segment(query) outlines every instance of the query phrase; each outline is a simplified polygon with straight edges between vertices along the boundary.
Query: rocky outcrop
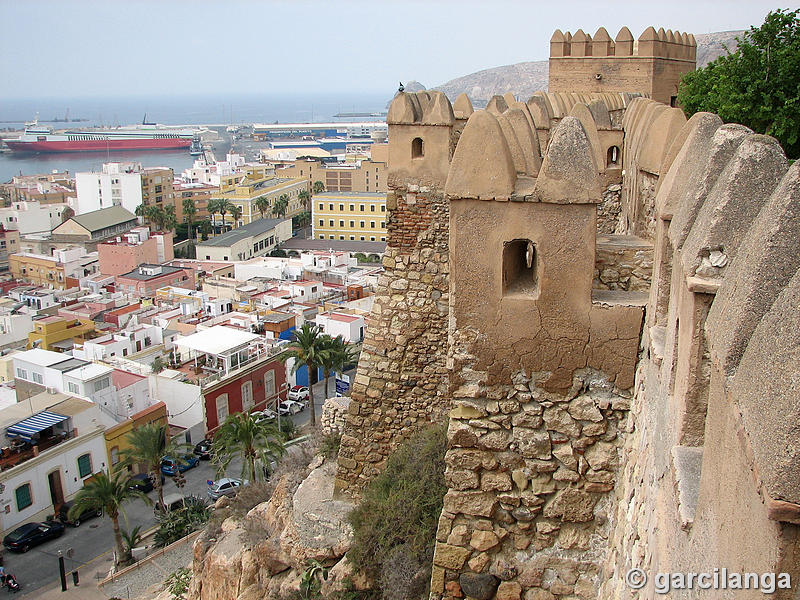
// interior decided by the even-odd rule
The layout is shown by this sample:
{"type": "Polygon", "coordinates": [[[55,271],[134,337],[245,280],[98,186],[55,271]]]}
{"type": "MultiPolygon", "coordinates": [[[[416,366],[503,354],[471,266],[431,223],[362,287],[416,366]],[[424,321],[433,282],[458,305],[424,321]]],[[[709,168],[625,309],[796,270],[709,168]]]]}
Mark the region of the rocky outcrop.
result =
{"type": "MultiPolygon", "coordinates": [[[[333,499],[333,485],[336,467],[335,463],[322,463],[317,459],[309,465],[310,473],[298,484],[297,477],[290,474],[281,477],[269,501],[257,505],[241,518],[232,516],[226,519],[217,531],[208,531],[195,542],[191,586],[187,597],[191,600],[252,600],[264,598],[286,598],[297,592],[308,561],[313,559],[331,565],[339,561],[350,547],[352,532],[346,518],[353,506],[347,502],[333,499]]],[[[352,577],[352,569],[342,566],[337,572],[352,577]]],[[[336,583],[332,577],[330,587],[336,583]]]]}

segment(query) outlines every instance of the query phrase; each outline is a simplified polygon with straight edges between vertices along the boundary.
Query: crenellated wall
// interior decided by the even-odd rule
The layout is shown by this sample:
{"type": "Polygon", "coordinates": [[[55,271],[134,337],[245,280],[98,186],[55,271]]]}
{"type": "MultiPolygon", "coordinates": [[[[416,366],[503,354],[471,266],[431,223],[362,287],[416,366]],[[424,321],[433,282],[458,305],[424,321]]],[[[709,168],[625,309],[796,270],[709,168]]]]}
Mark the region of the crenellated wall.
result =
{"type": "MultiPolygon", "coordinates": [[[[703,112],[687,120],[681,111],[646,97],[662,84],[652,72],[624,73],[630,66],[693,62],[693,37],[649,30],[636,42],[625,29],[615,42],[600,36],[554,36],[554,59],[589,61],[614,59],[633,93],[581,88],[537,93],[525,103],[496,95],[483,111],[475,111],[465,95],[452,106],[440,93],[398,94],[389,110],[390,147],[389,240],[380,284],[355,382],[339,460],[337,491],[357,496],[401,439],[430,421],[449,420],[446,477],[448,488],[437,534],[431,589],[433,599],[524,600],[656,598],[652,580],[639,592],[626,587],[625,574],[633,566],[649,573],[727,568],[731,571],[785,571],[800,579],[798,528],[800,521],[800,405],[795,401],[800,374],[800,248],[800,166],[789,166],[777,142],[703,112]],[[652,84],[649,90],[637,85],[641,76],[652,84]]],[[[761,598],[762,593],[714,591],[713,598],[761,598]]],[[[670,598],[695,598],[696,590],[672,590],[670,598]]],[[[678,75],[671,67],[662,72],[668,82],[678,75]]],[[[581,71],[571,72],[571,82],[581,82],[581,71]]]]}
{"type": "MultiPolygon", "coordinates": [[[[654,230],[654,270],[643,335],[644,354],[638,365],[636,392],[630,409],[635,432],[623,444],[621,473],[611,519],[610,558],[598,598],[655,598],[652,578],[656,572],[713,572],[714,567],[732,572],[789,573],[794,582],[800,574],[798,535],[800,512],[798,409],[795,390],[800,372],[798,368],[800,319],[796,310],[800,288],[800,167],[789,165],[776,141],[735,124],[723,125],[718,116],[699,112],[681,126],[663,127],[668,109],[637,99],[625,117],[626,198],[623,205],[629,227],[642,227],[641,214],[651,215],[647,230],[654,230]],[[655,182],[656,196],[636,184],[636,174],[655,172],[641,160],[650,154],[646,147],[656,133],[664,139],[655,146],[666,150],[655,182]],[[625,586],[624,575],[631,568],[645,569],[652,581],[638,593],[625,586]]],[[[762,598],[760,590],[736,591],[710,591],[714,598],[762,598]]],[[[670,598],[696,598],[697,590],[671,590],[670,598]]],[[[778,589],[775,598],[795,598],[794,592],[778,589]]]]}
{"type": "Polygon", "coordinates": [[[593,37],[579,29],[574,35],[556,30],[550,42],[549,79],[549,92],[641,92],[653,99],[669,105],[676,95],[681,76],[695,69],[696,57],[696,42],[693,35],[648,27],[635,41],[627,26],[621,29],[613,41],[604,27],[600,27],[593,37]]]}

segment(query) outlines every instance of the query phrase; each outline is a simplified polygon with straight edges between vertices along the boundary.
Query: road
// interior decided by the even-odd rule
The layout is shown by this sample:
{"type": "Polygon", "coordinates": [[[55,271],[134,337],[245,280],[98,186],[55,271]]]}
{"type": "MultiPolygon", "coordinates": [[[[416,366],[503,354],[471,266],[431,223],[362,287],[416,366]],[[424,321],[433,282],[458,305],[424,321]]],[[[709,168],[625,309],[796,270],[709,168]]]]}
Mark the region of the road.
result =
{"type": "MultiPolygon", "coordinates": [[[[82,580],[99,571],[106,573],[111,567],[114,539],[110,520],[104,516],[83,522],[79,528],[68,527],[61,537],[33,548],[27,554],[16,554],[7,550],[3,551],[4,566],[7,571],[14,574],[22,586],[22,598],[35,598],[37,589],[55,584],[59,580],[58,551],[67,557],[68,550],[72,550],[72,558],[65,558],[70,588],[73,584],[68,573],[77,568],[82,580]]],[[[156,525],[152,506],[147,505],[141,500],[136,500],[124,505],[125,515],[121,515],[120,522],[122,528],[129,531],[139,524],[145,532],[156,525]]],[[[210,461],[201,461],[198,466],[185,472],[186,484],[183,490],[184,495],[197,495],[207,499],[207,480],[215,479],[217,475],[210,461]]],[[[317,422],[321,416],[324,399],[323,389],[324,381],[314,385],[315,402],[317,422]]],[[[309,409],[291,417],[298,429],[305,427],[309,420],[309,409]]],[[[240,477],[241,461],[233,461],[225,474],[232,477],[240,477]]],[[[164,495],[180,491],[171,478],[167,478],[164,485],[164,495]]],[[[151,500],[156,501],[156,491],[150,491],[148,496],[151,500]]],[[[352,378],[354,369],[347,372],[352,378]]],[[[329,386],[334,389],[332,377],[329,386]]]]}

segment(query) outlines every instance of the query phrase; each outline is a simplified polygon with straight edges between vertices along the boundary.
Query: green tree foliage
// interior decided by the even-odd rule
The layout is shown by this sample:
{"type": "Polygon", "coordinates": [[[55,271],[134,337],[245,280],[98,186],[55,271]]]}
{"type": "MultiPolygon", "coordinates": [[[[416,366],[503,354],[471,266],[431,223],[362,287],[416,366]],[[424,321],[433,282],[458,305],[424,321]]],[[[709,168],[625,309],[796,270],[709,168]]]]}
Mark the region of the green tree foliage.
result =
{"type": "Polygon", "coordinates": [[[253,204],[260,214],[260,216],[263,220],[265,214],[270,209],[270,204],[268,198],[263,195],[255,200],[253,204]]]}
{"type": "Polygon", "coordinates": [[[319,194],[325,191],[325,186],[323,182],[321,181],[315,181],[313,184],[312,189],[314,194],[319,194]]]}
{"type": "Polygon", "coordinates": [[[224,227],[224,214],[228,212],[227,207],[228,201],[224,199],[218,198],[213,198],[208,201],[207,209],[212,218],[212,227],[216,227],[216,221],[213,216],[218,213],[222,214],[223,222],[223,229],[224,227]]]}
{"type": "Polygon", "coordinates": [[[311,196],[308,190],[301,190],[298,194],[298,198],[301,202],[303,206],[305,211],[310,211],[310,202],[311,196]]]}
{"type": "Polygon", "coordinates": [[[161,423],[148,423],[132,430],[126,436],[126,440],[129,446],[120,452],[123,459],[123,464],[127,466],[139,465],[143,471],[148,473],[157,493],[159,505],[163,506],[163,488],[161,483],[160,462],[165,455],[170,455],[177,459],[179,455],[186,447],[168,438],[168,425],[161,423]]]}
{"type": "Polygon", "coordinates": [[[324,338],[320,328],[306,321],[300,329],[294,331],[292,343],[288,347],[288,351],[282,354],[280,358],[284,363],[290,358],[296,358],[292,371],[296,372],[301,366],[306,365],[308,370],[309,386],[309,409],[310,423],[312,427],[316,424],[314,400],[313,395],[313,376],[318,367],[322,367],[323,353],[325,351],[324,338]]]}
{"type": "Polygon", "coordinates": [[[156,518],[159,527],[154,536],[154,542],[157,547],[164,547],[182,538],[203,526],[210,518],[212,510],[203,499],[193,496],[185,498],[183,507],[170,511],[159,511],[156,518]]]}
{"type": "Polygon", "coordinates": [[[736,52],[720,57],[703,68],[683,76],[677,99],[688,116],[700,111],[716,112],[726,122],[742,123],[757,132],[773,136],[779,140],[790,159],[800,157],[800,22],[797,10],[791,11],[778,10],[769,13],[761,28],[752,28],[740,38],[736,52]]]}
{"type": "Polygon", "coordinates": [[[438,521],[447,487],[444,478],[444,458],[447,443],[445,426],[434,426],[416,433],[389,456],[385,471],[369,484],[358,507],[351,512],[349,518],[354,530],[354,543],[347,555],[358,571],[366,574],[375,581],[380,581],[384,566],[401,550],[405,560],[418,565],[429,564],[432,558],[438,521]]]}
{"type": "Polygon", "coordinates": [[[196,206],[192,198],[183,198],[182,205],[184,220],[188,225],[188,236],[191,240],[193,236],[193,224],[197,211],[196,206]]]}
{"type": "Polygon", "coordinates": [[[343,371],[345,367],[356,361],[356,351],[354,347],[345,341],[341,335],[334,337],[324,335],[320,337],[323,349],[320,355],[320,365],[323,369],[325,383],[324,388],[326,397],[329,397],[329,385],[328,385],[330,374],[339,371],[343,371]]]}
{"type": "Polygon", "coordinates": [[[118,471],[110,476],[103,472],[95,474],[92,478],[76,495],[68,515],[72,520],[87,510],[101,510],[111,519],[116,547],[117,564],[127,564],[130,560],[130,554],[124,545],[119,522],[119,516],[122,511],[124,515],[123,504],[135,498],[140,498],[149,504],[151,500],[143,493],[129,487],[130,479],[125,471],[118,471]]]}
{"type": "Polygon", "coordinates": [[[283,193],[275,202],[272,209],[273,215],[279,218],[281,218],[285,216],[287,212],[289,201],[289,196],[283,193]]]}
{"type": "Polygon", "coordinates": [[[284,437],[274,423],[260,422],[250,413],[235,413],[228,416],[225,421],[219,428],[214,436],[213,445],[213,455],[221,473],[224,471],[235,457],[240,457],[242,461],[241,478],[256,481],[264,478],[263,468],[256,468],[256,463],[262,465],[268,465],[282,455],[284,451],[283,442],[284,437]]]}

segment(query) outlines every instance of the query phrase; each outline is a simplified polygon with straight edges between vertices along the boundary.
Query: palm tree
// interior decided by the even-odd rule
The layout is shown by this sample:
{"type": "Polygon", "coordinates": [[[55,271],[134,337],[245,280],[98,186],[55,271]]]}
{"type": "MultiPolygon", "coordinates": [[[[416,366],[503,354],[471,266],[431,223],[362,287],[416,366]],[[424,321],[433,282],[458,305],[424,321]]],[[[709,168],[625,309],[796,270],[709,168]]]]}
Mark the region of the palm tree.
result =
{"type": "Polygon", "coordinates": [[[289,195],[283,194],[274,203],[272,211],[274,215],[280,218],[286,215],[287,210],[289,202],[289,195]]]}
{"type": "Polygon", "coordinates": [[[298,227],[302,229],[306,227],[310,224],[311,220],[311,213],[308,211],[303,211],[296,216],[298,227]]]}
{"type": "Polygon", "coordinates": [[[221,213],[223,216],[223,226],[224,224],[224,214],[223,210],[227,203],[227,200],[219,198],[210,199],[207,205],[207,209],[212,219],[212,226],[216,226],[214,215],[216,213],[221,213]]]}
{"type": "Polygon", "coordinates": [[[204,240],[208,239],[208,236],[211,232],[213,228],[209,220],[203,220],[198,227],[198,229],[202,235],[202,239],[204,240]]]}
{"type": "Polygon", "coordinates": [[[188,236],[191,241],[193,235],[193,227],[194,217],[196,216],[197,210],[195,203],[191,198],[183,198],[182,205],[184,220],[188,225],[188,236]]]}
{"type": "Polygon", "coordinates": [[[168,425],[161,423],[148,423],[132,430],[125,436],[129,447],[124,449],[119,453],[123,456],[123,462],[126,466],[140,464],[149,475],[154,487],[157,491],[159,505],[163,507],[163,489],[161,480],[160,465],[162,457],[169,454],[178,461],[178,453],[184,449],[182,445],[177,443],[168,437],[168,425]]]}
{"type": "Polygon", "coordinates": [[[162,225],[164,230],[173,231],[177,226],[177,221],[175,213],[175,205],[167,205],[163,210],[164,216],[162,225]]]}
{"type": "Polygon", "coordinates": [[[315,181],[312,188],[314,194],[318,194],[324,192],[325,190],[325,186],[322,181],[315,181]]]}
{"type": "Polygon", "coordinates": [[[147,206],[143,204],[139,204],[136,208],[135,211],[135,215],[141,219],[145,219],[147,215],[147,206]]]}
{"type": "Polygon", "coordinates": [[[253,204],[260,214],[263,220],[265,214],[270,207],[270,203],[267,197],[261,196],[255,200],[253,204]]]}
{"type": "Polygon", "coordinates": [[[229,212],[231,212],[231,209],[235,207],[232,203],[226,200],[222,200],[220,204],[217,212],[219,212],[221,216],[222,222],[222,232],[226,231],[225,230],[225,215],[229,212]]]}
{"type": "Polygon", "coordinates": [[[159,230],[163,230],[164,228],[167,216],[165,210],[161,206],[153,205],[145,207],[145,217],[154,224],[159,230]]]}
{"type": "Polygon", "coordinates": [[[340,335],[333,339],[331,347],[329,350],[332,356],[333,372],[343,372],[347,366],[357,362],[358,354],[354,345],[345,341],[343,337],[340,335]]]}
{"type": "Polygon", "coordinates": [[[124,514],[123,504],[132,499],[140,498],[150,505],[150,499],[142,492],[130,487],[130,476],[123,470],[116,472],[109,477],[104,471],[94,475],[91,481],[85,484],[75,497],[68,514],[69,518],[74,519],[87,510],[101,510],[111,518],[117,552],[116,565],[124,564],[130,561],[130,552],[124,547],[119,522],[120,511],[124,514]]]}
{"type": "Polygon", "coordinates": [[[215,459],[221,472],[225,471],[234,457],[241,456],[242,460],[241,478],[253,481],[264,478],[264,468],[284,453],[283,436],[274,424],[263,421],[259,422],[256,417],[249,413],[233,413],[226,418],[215,434],[212,446],[215,459]],[[262,464],[262,469],[256,469],[256,459],[262,464]]]}
{"type": "Polygon", "coordinates": [[[291,372],[296,372],[303,364],[308,368],[309,390],[310,422],[313,427],[316,423],[315,418],[315,410],[313,394],[313,379],[312,374],[322,363],[323,354],[325,350],[320,328],[316,325],[306,322],[299,330],[294,330],[294,341],[288,346],[288,351],[281,355],[280,359],[284,362],[290,358],[296,359],[291,372]]]}
{"type": "Polygon", "coordinates": [[[302,203],[305,211],[310,211],[310,207],[309,204],[311,196],[307,190],[301,190],[298,194],[298,198],[302,203]]]}
{"type": "Polygon", "coordinates": [[[237,222],[241,219],[242,215],[243,209],[239,206],[229,203],[228,209],[231,214],[233,222],[232,225],[232,229],[238,227],[237,222]]]}

